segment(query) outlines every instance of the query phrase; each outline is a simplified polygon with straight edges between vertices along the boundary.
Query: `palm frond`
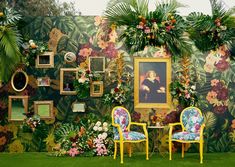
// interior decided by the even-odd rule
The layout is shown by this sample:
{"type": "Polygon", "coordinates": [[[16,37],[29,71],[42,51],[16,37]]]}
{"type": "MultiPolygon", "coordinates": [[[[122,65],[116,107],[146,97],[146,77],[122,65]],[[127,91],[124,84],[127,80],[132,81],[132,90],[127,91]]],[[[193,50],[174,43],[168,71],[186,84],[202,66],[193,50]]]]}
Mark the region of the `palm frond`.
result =
{"type": "Polygon", "coordinates": [[[11,8],[5,8],[3,11],[3,17],[0,17],[0,26],[4,26],[9,25],[7,26],[11,25],[15,25],[21,18],[21,15],[17,12],[11,8]]]}

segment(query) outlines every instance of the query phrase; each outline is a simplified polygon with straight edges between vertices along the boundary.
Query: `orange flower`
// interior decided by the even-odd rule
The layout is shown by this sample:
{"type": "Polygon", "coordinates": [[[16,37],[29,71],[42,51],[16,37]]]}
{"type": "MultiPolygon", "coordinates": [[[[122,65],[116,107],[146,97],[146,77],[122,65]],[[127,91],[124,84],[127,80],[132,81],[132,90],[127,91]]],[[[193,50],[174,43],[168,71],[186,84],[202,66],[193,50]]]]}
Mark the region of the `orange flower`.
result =
{"type": "Polygon", "coordinates": [[[3,12],[0,12],[0,17],[4,16],[3,12]]]}
{"type": "Polygon", "coordinates": [[[210,64],[207,64],[207,62],[204,66],[204,70],[209,73],[212,73],[214,69],[214,66],[210,64]]]}
{"type": "Polygon", "coordinates": [[[210,104],[212,104],[214,99],[217,97],[217,93],[213,91],[209,91],[211,92],[208,92],[206,99],[208,100],[210,104]]]}
{"type": "Polygon", "coordinates": [[[4,136],[0,138],[0,146],[4,145],[6,142],[7,141],[5,136],[4,136]]]}
{"type": "Polygon", "coordinates": [[[99,16],[97,16],[94,18],[95,22],[94,24],[97,26],[99,26],[101,24],[102,20],[103,19],[99,16]]]}
{"type": "Polygon", "coordinates": [[[219,84],[219,80],[215,79],[214,79],[212,80],[211,81],[211,86],[216,86],[217,84],[218,82],[219,84]]]}
{"type": "Polygon", "coordinates": [[[103,49],[104,49],[108,46],[107,42],[103,41],[104,40],[99,40],[97,43],[100,48],[103,49]]]}
{"type": "Polygon", "coordinates": [[[116,40],[118,36],[117,35],[116,31],[114,30],[113,29],[109,35],[110,41],[111,42],[115,43],[116,40]]]}
{"type": "Polygon", "coordinates": [[[231,127],[234,129],[235,129],[235,119],[233,120],[232,121],[231,127]]]}

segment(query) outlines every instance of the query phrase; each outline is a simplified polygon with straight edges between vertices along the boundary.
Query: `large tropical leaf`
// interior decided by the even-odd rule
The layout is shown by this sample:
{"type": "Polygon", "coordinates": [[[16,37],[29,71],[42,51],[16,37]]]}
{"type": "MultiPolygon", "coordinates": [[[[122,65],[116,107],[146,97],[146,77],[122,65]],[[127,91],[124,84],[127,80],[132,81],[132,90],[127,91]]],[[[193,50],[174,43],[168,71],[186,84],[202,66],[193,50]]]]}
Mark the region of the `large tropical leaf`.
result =
{"type": "Polygon", "coordinates": [[[204,122],[206,126],[206,129],[214,129],[216,125],[217,119],[216,115],[212,112],[205,112],[207,113],[203,113],[204,122]]]}

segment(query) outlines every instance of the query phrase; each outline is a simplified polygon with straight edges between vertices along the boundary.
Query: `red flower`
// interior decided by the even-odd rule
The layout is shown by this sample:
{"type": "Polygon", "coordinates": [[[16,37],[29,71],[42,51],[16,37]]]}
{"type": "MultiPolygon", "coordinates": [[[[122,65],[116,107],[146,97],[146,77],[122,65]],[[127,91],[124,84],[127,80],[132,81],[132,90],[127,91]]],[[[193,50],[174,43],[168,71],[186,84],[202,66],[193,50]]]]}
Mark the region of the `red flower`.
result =
{"type": "Polygon", "coordinates": [[[228,89],[224,87],[225,88],[223,88],[219,91],[217,92],[217,96],[218,100],[227,100],[228,98],[228,89]]]}
{"type": "Polygon", "coordinates": [[[115,93],[119,92],[119,88],[116,87],[114,90],[114,92],[117,92],[115,93]]]}
{"type": "Polygon", "coordinates": [[[215,63],[215,66],[217,70],[222,72],[228,69],[230,65],[229,64],[225,59],[221,59],[216,65],[215,63]]]}
{"type": "Polygon", "coordinates": [[[90,74],[90,70],[88,70],[87,69],[86,74],[90,74]]]}
{"type": "Polygon", "coordinates": [[[223,114],[225,112],[227,112],[225,111],[229,108],[226,106],[216,106],[215,108],[214,106],[213,112],[217,113],[218,114],[223,114]]]}

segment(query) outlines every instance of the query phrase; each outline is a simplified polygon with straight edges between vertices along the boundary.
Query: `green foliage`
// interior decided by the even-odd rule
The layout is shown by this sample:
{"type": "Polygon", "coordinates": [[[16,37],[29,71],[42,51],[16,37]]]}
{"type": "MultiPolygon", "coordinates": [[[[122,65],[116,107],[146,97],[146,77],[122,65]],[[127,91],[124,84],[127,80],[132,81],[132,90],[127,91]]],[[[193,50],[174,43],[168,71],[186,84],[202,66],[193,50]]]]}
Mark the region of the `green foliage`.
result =
{"type": "Polygon", "coordinates": [[[190,13],[187,17],[188,25],[188,30],[190,37],[195,43],[196,47],[203,52],[211,50],[215,50],[220,46],[224,45],[225,44],[231,44],[234,39],[235,35],[235,31],[234,27],[235,23],[234,19],[232,16],[235,12],[235,7],[232,8],[226,11],[223,4],[217,0],[210,0],[212,11],[212,16],[206,15],[202,13],[196,12],[198,13],[194,12],[190,13]]]}
{"type": "Polygon", "coordinates": [[[188,54],[190,54],[190,46],[187,38],[183,34],[186,28],[186,24],[184,20],[181,16],[177,14],[176,9],[183,6],[175,0],[168,1],[168,3],[157,4],[156,9],[152,12],[148,12],[148,1],[140,1],[134,0],[129,2],[124,0],[111,7],[107,7],[106,12],[106,16],[110,23],[119,26],[126,26],[126,28],[121,35],[120,38],[123,39],[126,45],[130,50],[134,52],[142,50],[147,46],[165,46],[167,51],[171,53],[173,57],[188,54]],[[146,4],[142,9],[138,5],[141,4],[146,4]],[[137,5],[132,6],[136,3],[137,5]]]}
{"type": "Polygon", "coordinates": [[[21,19],[20,15],[13,10],[9,8],[5,8],[3,12],[3,16],[0,16],[0,67],[1,65],[0,72],[0,80],[7,81],[14,70],[16,66],[20,61],[21,54],[19,48],[22,42],[20,33],[17,29],[17,22],[21,19]]]}

